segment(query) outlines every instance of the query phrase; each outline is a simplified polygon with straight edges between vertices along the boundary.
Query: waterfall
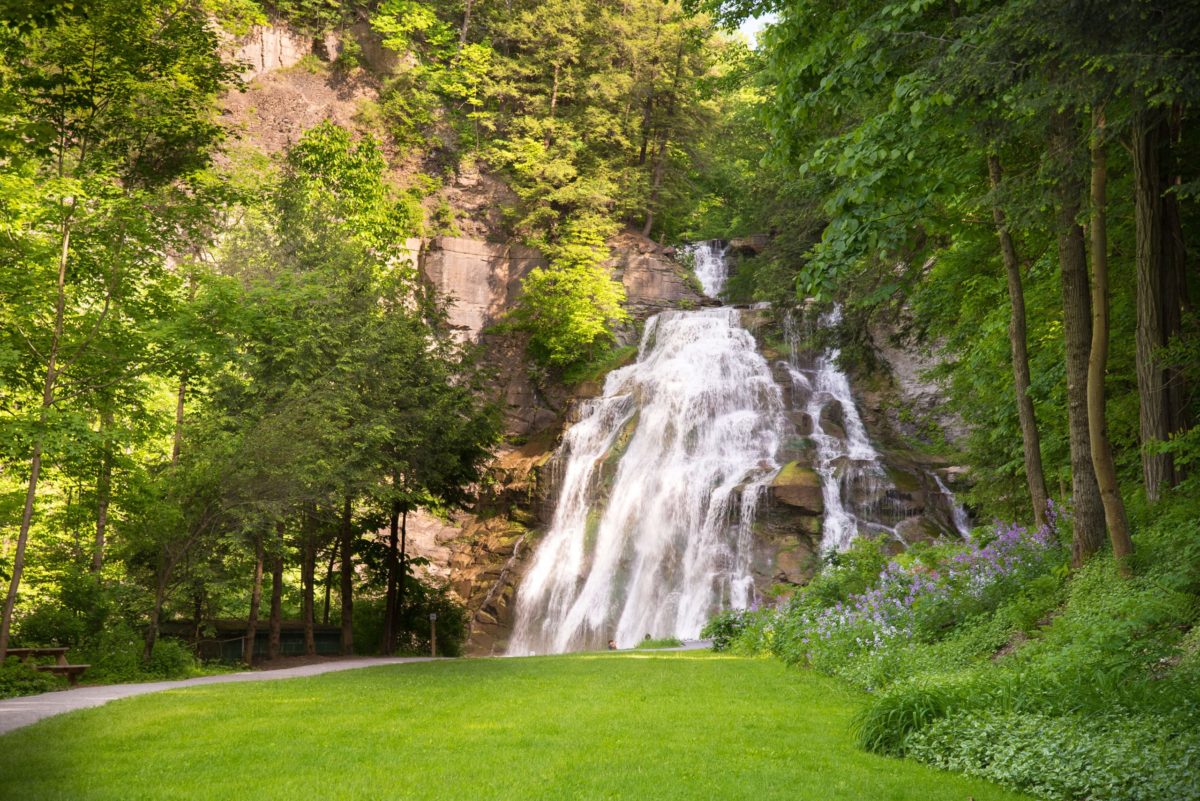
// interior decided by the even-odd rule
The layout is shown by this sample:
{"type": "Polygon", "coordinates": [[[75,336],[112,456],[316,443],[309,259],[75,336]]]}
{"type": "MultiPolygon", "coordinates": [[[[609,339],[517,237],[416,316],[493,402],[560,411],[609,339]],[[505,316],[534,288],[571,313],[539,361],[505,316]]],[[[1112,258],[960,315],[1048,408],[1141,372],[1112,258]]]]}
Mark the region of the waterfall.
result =
{"type": "Polygon", "coordinates": [[[691,256],[694,273],[699,281],[705,294],[712,298],[718,298],[725,285],[728,275],[728,267],[726,259],[728,247],[716,239],[687,245],[685,251],[691,256]]]}
{"type": "Polygon", "coordinates": [[[634,645],[645,636],[695,638],[710,615],[722,608],[745,608],[755,599],[750,569],[753,541],[751,528],[758,505],[778,467],[779,432],[784,428],[782,393],[750,333],[739,325],[739,312],[731,307],[665,312],[648,319],[636,363],[609,373],[602,396],[585,404],[582,419],[566,433],[558,458],[565,463],[554,517],[520,586],[509,654],[557,652],[602,646],[612,638],[622,647],[634,645]]]}
{"type": "MultiPolygon", "coordinates": [[[[894,525],[911,514],[872,443],[834,348],[814,356],[804,351],[794,317],[787,314],[784,324],[791,355],[779,363],[781,380],[791,382],[791,408],[785,408],[784,392],[735,308],[661,312],[647,321],[635,363],[609,373],[601,396],[581,404],[579,421],[566,432],[554,460],[559,489],[551,522],[535,550],[516,597],[515,624],[507,653],[520,655],[599,648],[614,639],[620,648],[637,644],[644,636],[694,638],[710,616],[721,609],[747,607],[757,601],[752,572],[755,516],[780,465],[783,439],[808,434],[812,464],[821,481],[824,510],[821,550],[843,550],[859,533],[882,532],[901,539],[894,525]],[[797,431],[787,416],[810,420],[808,431],[797,431]]],[[[695,270],[707,295],[717,296],[726,282],[726,247],[710,242],[689,246],[695,270]]],[[[819,327],[835,327],[841,319],[837,308],[817,320],[819,327]]],[[[953,496],[939,483],[953,509],[953,496]]]]}
{"type": "Polygon", "coordinates": [[[964,537],[969,536],[971,529],[970,518],[964,507],[959,503],[951,490],[937,473],[931,473],[939,491],[951,512],[951,518],[957,532],[964,537]]]}
{"type": "MultiPolygon", "coordinates": [[[[793,315],[785,317],[785,329],[790,351],[785,367],[793,383],[793,405],[803,411],[811,422],[815,469],[821,479],[824,510],[821,547],[826,552],[844,550],[860,531],[884,532],[895,536],[895,529],[882,521],[895,506],[890,499],[895,490],[876,450],[871,443],[851,391],[848,378],[838,365],[841,350],[832,348],[817,356],[810,366],[805,366],[800,345],[801,339],[793,315]],[[841,417],[841,431],[835,430],[829,412],[841,417]]],[[[842,317],[839,307],[819,317],[818,326],[825,328],[836,326],[842,317]]]]}

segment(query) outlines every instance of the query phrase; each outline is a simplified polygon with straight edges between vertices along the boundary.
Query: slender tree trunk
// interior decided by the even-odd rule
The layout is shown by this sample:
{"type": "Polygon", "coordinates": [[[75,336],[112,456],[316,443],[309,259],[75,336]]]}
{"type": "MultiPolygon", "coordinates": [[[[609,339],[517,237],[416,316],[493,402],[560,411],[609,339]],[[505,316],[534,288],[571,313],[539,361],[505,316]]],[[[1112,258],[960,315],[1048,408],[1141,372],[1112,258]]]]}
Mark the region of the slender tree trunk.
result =
{"type": "Polygon", "coordinates": [[[192,646],[197,649],[201,638],[203,619],[203,607],[205,598],[203,592],[198,589],[193,591],[192,646]]]}
{"type": "Polygon", "coordinates": [[[261,534],[255,537],[255,563],[253,575],[251,600],[246,633],[243,643],[243,660],[247,666],[253,665],[254,647],[257,634],[261,600],[265,555],[263,538],[261,534]]]}
{"type": "Polygon", "coordinates": [[[1103,543],[1105,532],[1104,515],[1092,460],[1088,416],[1087,380],[1091,341],[1091,321],[1086,250],[1083,232],[1077,222],[1083,196],[1083,181],[1075,162],[1076,133],[1075,116],[1070,109],[1053,115],[1050,148],[1057,172],[1053,189],[1055,203],[1055,225],[1062,285],[1066,355],[1069,441],[1072,474],[1073,522],[1072,564],[1081,566],[1103,543]]]}
{"type": "Polygon", "coordinates": [[[554,68],[549,106],[548,122],[546,131],[543,142],[544,147],[548,149],[553,140],[551,129],[554,119],[558,100],[561,66],[556,64],[554,68]]]}
{"type": "Polygon", "coordinates": [[[400,547],[398,571],[395,598],[394,625],[397,638],[403,621],[404,596],[407,570],[406,543],[406,529],[408,510],[406,505],[402,510],[400,521],[400,547]]]}
{"type": "Polygon", "coordinates": [[[461,25],[458,46],[459,52],[464,48],[467,40],[467,36],[471,18],[473,0],[465,0],[464,13],[463,20],[461,25]]]}
{"type": "Polygon", "coordinates": [[[339,542],[335,540],[332,545],[324,581],[324,586],[323,625],[329,625],[331,608],[331,592],[334,572],[339,551],[339,542]]]}
{"type": "Polygon", "coordinates": [[[1105,144],[1105,122],[1103,112],[1096,112],[1092,150],[1091,201],[1092,309],[1092,334],[1087,383],[1087,401],[1091,454],[1113,552],[1123,575],[1129,575],[1130,568],[1129,559],[1133,551],[1126,512],[1119,489],[1111,445],[1106,428],[1105,381],[1109,344],[1108,264],[1106,216],[1107,206],[1107,168],[1105,144]]]}
{"type": "Polygon", "coordinates": [[[157,578],[155,596],[145,637],[143,656],[143,662],[149,662],[152,657],[153,652],[158,636],[162,608],[165,604],[166,592],[169,581],[169,570],[165,567],[161,567],[157,578]]]}
{"type": "Polygon", "coordinates": [[[176,409],[171,460],[172,465],[177,465],[180,457],[184,420],[185,404],[188,376],[185,370],[181,375],[177,390],[176,409]]]}
{"type": "MultiPolygon", "coordinates": [[[[279,659],[281,648],[282,594],[284,560],[281,553],[274,556],[272,560],[272,576],[268,648],[268,659],[272,660],[279,659]]],[[[280,546],[282,546],[282,531],[280,531],[280,546]]]]}
{"type": "Polygon", "coordinates": [[[311,511],[306,511],[303,526],[301,568],[302,594],[302,616],[304,628],[305,653],[310,656],[316,655],[314,624],[314,586],[316,553],[314,523],[311,511]]]}
{"type": "Polygon", "coordinates": [[[101,411],[100,430],[102,449],[100,469],[97,481],[97,509],[96,528],[91,569],[95,574],[102,570],[111,492],[113,457],[111,439],[112,435],[113,415],[111,409],[106,408],[101,411]]]}
{"type": "Polygon", "coordinates": [[[652,230],[663,178],[665,170],[665,153],[668,141],[668,135],[664,130],[657,149],[654,166],[651,191],[647,203],[646,215],[642,231],[643,236],[649,237],[652,230]]]}
{"type": "Polygon", "coordinates": [[[348,656],[353,654],[353,539],[352,516],[352,499],[347,495],[344,500],[341,531],[341,653],[348,656]]]}
{"type": "Polygon", "coordinates": [[[396,640],[395,634],[398,555],[399,503],[393,502],[390,515],[387,567],[387,586],[386,590],[383,653],[387,655],[394,655],[396,640]]]}
{"type": "Polygon", "coordinates": [[[30,472],[8,590],[0,620],[0,663],[5,658],[9,641],[13,614],[23,572],[25,553],[31,528],[42,462],[44,429],[48,421],[49,411],[54,402],[56,384],[58,376],[58,360],[65,324],[65,279],[70,247],[71,228],[69,217],[62,223],[58,267],[53,335],[47,357],[47,367],[44,375],[42,401],[39,413],[39,424],[35,436],[30,463],[30,472]]]}
{"type": "Polygon", "coordinates": [[[1136,330],[1136,367],[1140,405],[1140,432],[1145,490],[1150,501],[1157,501],[1165,490],[1174,484],[1175,475],[1171,454],[1150,452],[1151,443],[1166,441],[1170,432],[1171,416],[1164,369],[1156,352],[1166,344],[1162,297],[1164,284],[1162,214],[1159,154],[1159,126],[1149,113],[1143,112],[1135,116],[1131,137],[1135,193],[1135,240],[1137,325],[1136,330]]]}
{"type": "MultiPolygon", "coordinates": [[[[1031,379],[1027,347],[1026,312],[1020,267],[1012,237],[1002,208],[997,201],[993,206],[993,215],[999,238],[1010,298],[1010,315],[1009,334],[1018,417],[1022,436],[1025,472],[1034,518],[1040,527],[1046,522],[1048,499],[1040,450],[1040,439],[1033,402],[1030,393],[1031,379]]],[[[992,154],[988,159],[989,173],[993,192],[999,188],[1002,174],[999,158],[992,154]]]]}

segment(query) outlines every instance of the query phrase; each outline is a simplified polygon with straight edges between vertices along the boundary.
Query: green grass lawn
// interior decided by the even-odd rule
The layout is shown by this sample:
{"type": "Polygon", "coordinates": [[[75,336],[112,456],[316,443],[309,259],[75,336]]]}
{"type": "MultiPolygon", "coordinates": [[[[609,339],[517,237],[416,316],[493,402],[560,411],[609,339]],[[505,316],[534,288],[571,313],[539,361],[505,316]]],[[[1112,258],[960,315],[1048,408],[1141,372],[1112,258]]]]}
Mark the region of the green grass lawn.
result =
{"type": "Polygon", "coordinates": [[[786,669],[777,661],[728,657],[699,652],[661,653],[646,652],[518,659],[464,660],[372,668],[301,679],[192,688],[128,699],[51,719],[0,738],[0,800],[182,799],[283,800],[476,799],[755,799],[886,801],[893,799],[975,801],[1025,798],[987,783],[855,750],[847,728],[860,699],[837,683],[811,673],[786,669]]]}

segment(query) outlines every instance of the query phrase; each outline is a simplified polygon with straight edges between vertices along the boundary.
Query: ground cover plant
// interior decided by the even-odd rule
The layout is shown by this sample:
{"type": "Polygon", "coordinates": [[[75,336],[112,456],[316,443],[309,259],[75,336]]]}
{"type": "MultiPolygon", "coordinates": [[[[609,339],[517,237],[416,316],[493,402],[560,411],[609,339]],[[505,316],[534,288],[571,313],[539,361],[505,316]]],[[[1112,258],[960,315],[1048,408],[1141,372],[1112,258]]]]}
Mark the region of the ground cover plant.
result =
{"type": "Polygon", "coordinates": [[[790,672],[779,662],[693,652],[666,654],[623,652],[536,658],[450,661],[383,667],[286,681],[201,687],[135,698],[49,720],[0,738],[0,797],[33,800],[70,798],[74,801],[240,798],[251,792],[256,799],[737,799],[805,801],[963,801],[1017,801],[1023,797],[989,783],[855,750],[848,726],[862,696],[818,674],[790,672]],[[246,768],[253,765],[252,791],[246,768]]]}
{"type": "Polygon", "coordinates": [[[1007,523],[977,530],[970,542],[915,549],[894,558],[885,558],[882,543],[864,540],[833,560],[813,582],[777,609],[725,614],[709,624],[719,647],[742,653],[765,653],[841,678],[874,694],[855,719],[856,742],[865,749],[988,777],[1048,799],[1200,799],[1200,660],[1197,645],[1200,528],[1194,502],[1184,499],[1163,507],[1137,527],[1139,555],[1135,577],[1123,578],[1111,556],[1099,556],[1072,574],[1066,568],[1068,553],[1051,523],[1034,531],[1007,523]]]}

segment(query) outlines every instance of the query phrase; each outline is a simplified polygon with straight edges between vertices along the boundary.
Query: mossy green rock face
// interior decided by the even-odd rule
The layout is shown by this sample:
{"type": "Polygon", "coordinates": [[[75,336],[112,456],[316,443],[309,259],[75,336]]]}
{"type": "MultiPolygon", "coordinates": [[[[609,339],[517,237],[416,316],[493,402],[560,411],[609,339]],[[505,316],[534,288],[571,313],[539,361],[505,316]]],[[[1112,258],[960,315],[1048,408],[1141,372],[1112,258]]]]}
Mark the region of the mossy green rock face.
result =
{"type": "Polygon", "coordinates": [[[819,517],[824,514],[824,508],[820,476],[812,469],[794,460],[785,465],[774,478],[771,485],[771,493],[774,500],[795,508],[805,514],[819,517]]]}

